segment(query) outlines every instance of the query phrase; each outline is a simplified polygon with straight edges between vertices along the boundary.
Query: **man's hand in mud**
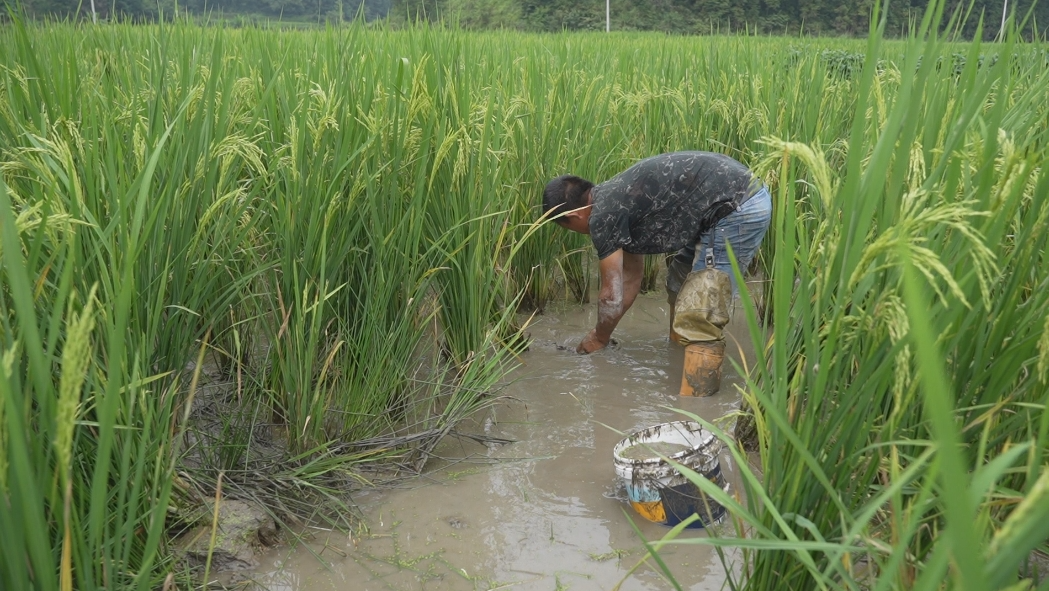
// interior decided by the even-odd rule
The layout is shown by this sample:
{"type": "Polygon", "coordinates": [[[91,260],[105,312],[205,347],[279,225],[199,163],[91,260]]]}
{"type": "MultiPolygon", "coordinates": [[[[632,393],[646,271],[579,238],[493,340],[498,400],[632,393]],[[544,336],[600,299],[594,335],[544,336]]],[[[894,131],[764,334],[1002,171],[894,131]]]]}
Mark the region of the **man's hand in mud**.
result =
{"type": "Polygon", "coordinates": [[[585,338],[581,341],[576,350],[580,354],[589,354],[604,348],[609,344],[600,340],[597,335],[596,329],[592,329],[585,338]]]}

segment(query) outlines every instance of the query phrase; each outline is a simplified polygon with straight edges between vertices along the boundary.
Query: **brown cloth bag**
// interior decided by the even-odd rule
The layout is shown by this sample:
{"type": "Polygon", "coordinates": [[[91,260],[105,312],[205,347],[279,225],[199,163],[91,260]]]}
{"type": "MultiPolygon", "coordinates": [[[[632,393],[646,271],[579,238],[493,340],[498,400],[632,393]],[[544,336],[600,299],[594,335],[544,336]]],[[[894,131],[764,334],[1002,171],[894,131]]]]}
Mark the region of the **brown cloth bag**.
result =
{"type": "Polygon", "coordinates": [[[723,329],[731,319],[729,307],[732,299],[732,289],[729,274],[714,268],[713,248],[708,248],[706,255],[706,268],[689,274],[683,283],[674,304],[674,317],[672,327],[682,345],[699,342],[719,341],[723,339],[723,329]]]}

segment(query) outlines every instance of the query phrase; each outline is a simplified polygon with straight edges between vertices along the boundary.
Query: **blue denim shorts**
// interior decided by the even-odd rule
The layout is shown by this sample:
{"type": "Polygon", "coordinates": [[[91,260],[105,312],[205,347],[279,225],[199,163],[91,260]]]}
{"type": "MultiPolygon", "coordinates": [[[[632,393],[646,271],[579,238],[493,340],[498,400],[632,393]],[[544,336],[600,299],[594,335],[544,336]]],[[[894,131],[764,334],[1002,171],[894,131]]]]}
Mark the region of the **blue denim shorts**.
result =
{"type": "Polygon", "coordinates": [[[698,271],[706,267],[704,254],[710,243],[713,234],[714,254],[714,263],[716,268],[729,274],[732,280],[734,294],[738,292],[725,243],[730,244],[737,259],[739,267],[745,271],[757,253],[770,224],[772,211],[772,200],[767,188],[763,187],[735,211],[723,218],[710,230],[702,235],[696,244],[684,247],[668,261],[667,283],[668,301],[672,303],[676,300],[677,293],[689,272],[698,271]]]}

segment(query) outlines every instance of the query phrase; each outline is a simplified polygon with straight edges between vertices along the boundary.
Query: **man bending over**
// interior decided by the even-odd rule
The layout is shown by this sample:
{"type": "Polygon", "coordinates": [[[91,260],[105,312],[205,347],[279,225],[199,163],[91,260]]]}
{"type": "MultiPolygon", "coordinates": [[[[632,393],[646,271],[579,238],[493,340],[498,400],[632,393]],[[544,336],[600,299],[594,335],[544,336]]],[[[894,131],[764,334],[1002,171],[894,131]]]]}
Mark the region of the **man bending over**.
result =
{"type": "Polygon", "coordinates": [[[644,254],[676,253],[668,265],[667,285],[668,299],[672,306],[688,272],[702,269],[706,262],[695,254],[713,242],[715,267],[733,276],[725,242],[730,244],[741,269],[746,269],[759,248],[771,220],[771,197],[761,181],[746,167],[728,156],[711,152],[686,151],[656,155],[640,161],[621,173],[598,185],[577,176],[564,175],[547,182],[543,197],[543,213],[553,212],[558,225],[590,236],[599,257],[600,287],[597,326],[584,337],[577,348],[578,353],[587,354],[603,348],[609,343],[613,331],[640,291],[644,254]]]}

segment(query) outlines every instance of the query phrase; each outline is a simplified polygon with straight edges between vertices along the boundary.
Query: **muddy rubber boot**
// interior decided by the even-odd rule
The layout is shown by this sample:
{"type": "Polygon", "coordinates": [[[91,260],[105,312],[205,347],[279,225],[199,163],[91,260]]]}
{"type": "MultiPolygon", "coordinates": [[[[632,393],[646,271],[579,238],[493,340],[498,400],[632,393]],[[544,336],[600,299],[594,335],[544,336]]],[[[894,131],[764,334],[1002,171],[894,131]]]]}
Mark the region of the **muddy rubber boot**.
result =
{"type": "Polygon", "coordinates": [[[685,346],[685,352],[680,390],[679,395],[684,396],[704,397],[716,394],[720,389],[720,383],[722,374],[721,367],[723,362],[725,347],[724,340],[691,343],[685,346]]]}

